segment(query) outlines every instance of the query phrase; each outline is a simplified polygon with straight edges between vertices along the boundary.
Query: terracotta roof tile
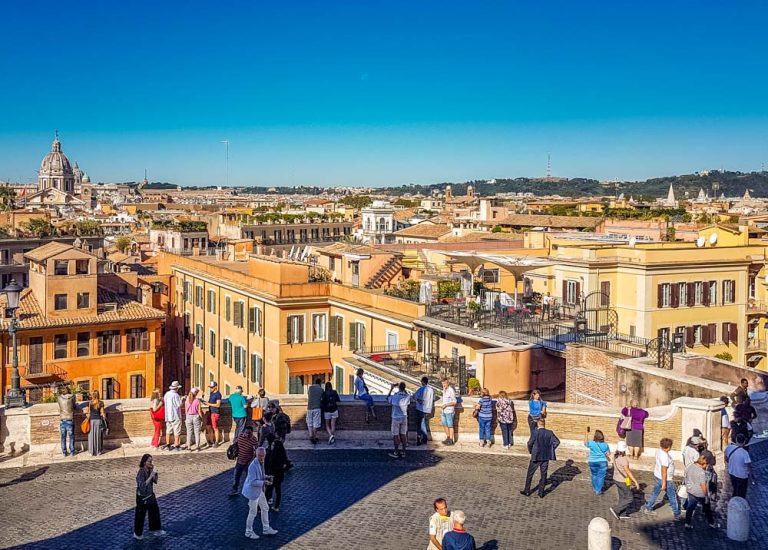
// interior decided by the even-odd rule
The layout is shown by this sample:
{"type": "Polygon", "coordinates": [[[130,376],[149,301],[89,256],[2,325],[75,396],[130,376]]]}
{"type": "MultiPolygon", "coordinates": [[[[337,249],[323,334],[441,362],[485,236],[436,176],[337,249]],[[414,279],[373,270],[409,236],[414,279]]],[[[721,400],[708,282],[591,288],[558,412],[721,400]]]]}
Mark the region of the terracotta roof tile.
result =
{"type": "MultiPolygon", "coordinates": [[[[98,288],[97,297],[97,304],[101,306],[108,304],[116,304],[116,308],[102,311],[94,316],[82,316],[50,317],[46,316],[30,289],[24,289],[21,294],[18,314],[18,328],[22,330],[74,326],[85,326],[129,321],[156,320],[165,319],[165,313],[160,310],[144,305],[126,296],[117,294],[104,288],[98,288]]],[[[0,322],[0,330],[8,330],[10,320],[3,318],[0,322]]],[[[5,295],[0,295],[0,309],[4,310],[7,300],[5,295]]]]}
{"type": "Polygon", "coordinates": [[[421,223],[400,230],[394,233],[394,235],[404,237],[413,237],[432,238],[436,239],[450,233],[451,231],[450,227],[446,224],[421,223]]]}
{"type": "Polygon", "coordinates": [[[32,250],[24,255],[29,259],[38,262],[42,261],[73,248],[71,244],[62,243],[62,242],[53,241],[32,250]]]}

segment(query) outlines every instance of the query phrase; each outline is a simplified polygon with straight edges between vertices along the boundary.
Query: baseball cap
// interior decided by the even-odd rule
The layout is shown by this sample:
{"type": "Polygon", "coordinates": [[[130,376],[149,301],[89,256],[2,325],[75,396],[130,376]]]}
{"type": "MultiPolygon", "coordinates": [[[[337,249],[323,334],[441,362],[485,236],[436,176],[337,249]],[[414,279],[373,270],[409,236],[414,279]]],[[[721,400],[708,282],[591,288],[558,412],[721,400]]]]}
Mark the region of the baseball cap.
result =
{"type": "Polygon", "coordinates": [[[210,381],[209,386],[211,388],[218,386],[216,385],[218,384],[214,381],[210,381]]]}

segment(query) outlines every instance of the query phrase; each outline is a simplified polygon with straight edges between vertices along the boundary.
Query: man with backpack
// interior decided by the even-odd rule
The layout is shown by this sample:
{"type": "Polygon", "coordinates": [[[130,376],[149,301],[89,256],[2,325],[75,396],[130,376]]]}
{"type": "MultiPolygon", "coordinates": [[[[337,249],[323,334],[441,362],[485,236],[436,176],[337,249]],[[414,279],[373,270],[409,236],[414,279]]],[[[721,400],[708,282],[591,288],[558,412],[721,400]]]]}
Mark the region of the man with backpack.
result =
{"type": "MultiPolygon", "coordinates": [[[[273,412],[273,421],[275,428],[275,437],[284,443],[287,437],[287,435],[291,433],[291,418],[283,411],[278,402],[274,401],[270,403],[270,407],[273,412]]],[[[288,459],[285,467],[286,471],[290,469],[293,465],[291,461],[288,459]]]]}
{"type": "MultiPolygon", "coordinates": [[[[255,456],[255,451],[258,446],[258,442],[253,433],[253,427],[249,425],[244,428],[242,433],[238,437],[235,443],[237,451],[236,454],[236,463],[234,471],[234,482],[230,496],[237,496],[240,492],[240,480],[243,473],[247,471],[248,466],[255,456]]],[[[228,458],[229,456],[229,448],[228,450],[228,458]]]]}

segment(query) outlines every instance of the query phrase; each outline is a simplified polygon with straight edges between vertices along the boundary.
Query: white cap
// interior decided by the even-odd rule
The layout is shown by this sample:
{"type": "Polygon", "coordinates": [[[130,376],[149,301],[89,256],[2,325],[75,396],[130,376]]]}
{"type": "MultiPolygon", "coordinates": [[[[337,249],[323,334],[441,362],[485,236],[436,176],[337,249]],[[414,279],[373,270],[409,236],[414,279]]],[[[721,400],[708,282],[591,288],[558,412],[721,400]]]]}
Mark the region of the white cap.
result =
{"type": "Polygon", "coordinates": [[[618,442],[617,447],[617,451],[626,453],[627,451],[627,445],[625,441],[622,440],[618,442]]]}

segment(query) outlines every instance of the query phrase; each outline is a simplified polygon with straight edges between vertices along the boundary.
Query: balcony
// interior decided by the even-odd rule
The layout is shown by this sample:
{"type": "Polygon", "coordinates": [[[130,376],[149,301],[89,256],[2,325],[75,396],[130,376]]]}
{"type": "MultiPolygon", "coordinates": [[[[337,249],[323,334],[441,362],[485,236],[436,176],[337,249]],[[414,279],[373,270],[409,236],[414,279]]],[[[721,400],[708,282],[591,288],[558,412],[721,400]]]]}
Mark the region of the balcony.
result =
{"type": "Polygon", "coordinates": [[[48,362],[32,363],[25,368],[23,377],[30,382],[40,382],[49,379],[65,379],[68,375],[67,371],[58,366],[59,361],[52,361],[48,362]]]}
{"type": "Polygon", "coordinates": [[[766,341],[759,338],[748,338],[746,344],[745,348],[747,352],[766,352],[766,341]]]}
{"type": "Polygon", "coordinates": [[[436,387],[440,387],[441,379],[446,376],[460,387],[460,364],[465,364],[465,357],[441,357],[431,354],[426,354],[400,347],[380,346],[373,346],[366,350],[360,350],[354,351],[354,355],[364,363],[389,373],[398,375],[418,385],[421,378],[427,375],[430,384],[436,387]]]}
{"type": "Polygon", "coordinates": [[[768,314],[768,302],[761,302],[750,300],[746,306],[746,311],[748,315],[764,315],[768,314]]]}

